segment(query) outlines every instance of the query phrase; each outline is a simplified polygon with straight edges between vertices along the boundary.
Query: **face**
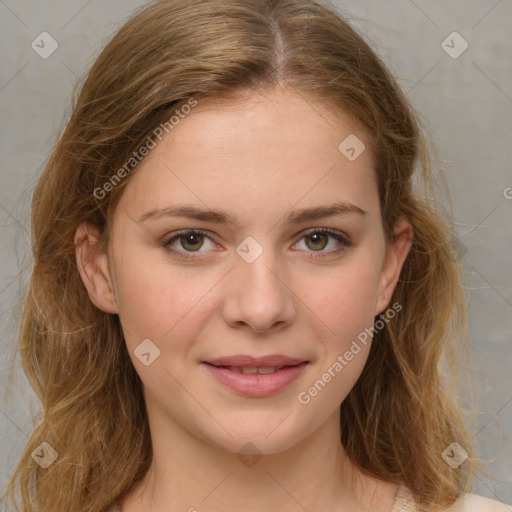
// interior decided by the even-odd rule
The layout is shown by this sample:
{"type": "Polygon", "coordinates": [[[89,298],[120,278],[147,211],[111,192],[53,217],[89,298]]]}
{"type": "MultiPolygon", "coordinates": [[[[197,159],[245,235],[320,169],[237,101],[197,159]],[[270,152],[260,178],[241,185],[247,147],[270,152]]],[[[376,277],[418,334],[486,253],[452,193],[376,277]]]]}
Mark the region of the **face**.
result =
{"type": "MultiPolygon", "coordinates": [[[[368,356],[371,338],[354,350],[354,340],[373,325],[375,316],[386,310],[410,244],[404,238],[387,245],[382,228],[376,181],[369,149],[364,151],[354,160],[350,151],[337,148],[352,133],[368,145],[365,134],[343,116],[334,116],[291,92],[276,91],[266,96],[252,95],[234,105],[198,106],[163,139],[138,166],[125,189],[114,214],[109,253],[81,271],[91,299],[101,309],[119,314],[129,354],[142,382],[152,431],[190,435],[236,453],[250,442],[263,453],[277,453],[295,445],[328,424],[338,421],[339,407],[360,376],[368,356]]],[[[402,219],[395,229],[403,235],[411,235],[409,223],[402,219]]]]}

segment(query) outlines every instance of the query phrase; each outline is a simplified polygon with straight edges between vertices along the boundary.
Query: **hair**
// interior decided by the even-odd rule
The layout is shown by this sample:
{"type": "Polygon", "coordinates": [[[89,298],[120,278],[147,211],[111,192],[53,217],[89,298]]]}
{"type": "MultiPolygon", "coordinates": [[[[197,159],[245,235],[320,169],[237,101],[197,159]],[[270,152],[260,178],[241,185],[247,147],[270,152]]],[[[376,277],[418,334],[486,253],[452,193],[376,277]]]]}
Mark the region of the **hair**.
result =
{"type": "Polygon", "coordinates": [[[469,345],[462,268],[457,256],[452,223],[436,195],[436,179],[444,174],[437,165],[420,118],[383,62],[343,16],[333,8],[308,0],[160,0],[140,8],[116,33],[97,58],[84,81],[74,89],[71,115],[57,142],[34,191],[31,208],[33,269],[24,298],[18,346],[24,371],[43,407],[8,484],[8,495],[19,511],[14,489],[19,484],[23,512],[103,511],[124,497],[148,471],[152,458],[152,445],[141,382],[127,351],[118,316],[100,311],[91,302],[76,266],[74,237],[76,229],[85,220],[97,226],[103,235],[97,250],[107,249],[113,213],[124,187],[136,170],[129,169],[113,184],[113,170],[120,169],[173,114],[193,99],[201,104],[237,101],[249,92],[263,94],[281,87],[352,119],[368,134],[378,188],[383,229],[389,243],[397,217],[405,215],[414,227],[414,238],[391,300],[403,308],[384,328],[376,331],[364,371],[341,406],[341,441],[348,457],[365,473],[382,480],[407,485],[418,499],[421,510],[442,510],[464,492],[470,492],[476,471],[482,471],[461,416],[457,383],[460,369],[468,370],[469,345]],[[441,454],[452,442],[458,442],[470,455],[460,467],[452,470],[441,454]],[[42,468],[31,455],[45,441],[59,454],[50,467],[42,468]]]}

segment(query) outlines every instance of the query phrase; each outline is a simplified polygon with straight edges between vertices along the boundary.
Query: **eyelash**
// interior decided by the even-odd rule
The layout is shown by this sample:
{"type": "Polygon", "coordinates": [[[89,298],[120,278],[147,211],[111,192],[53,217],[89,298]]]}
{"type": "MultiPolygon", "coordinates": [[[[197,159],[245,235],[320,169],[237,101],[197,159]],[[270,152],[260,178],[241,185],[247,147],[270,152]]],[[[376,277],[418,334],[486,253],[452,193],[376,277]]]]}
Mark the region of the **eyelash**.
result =
{"type": "MultiPolygon", "coordinates": [[[[325,228],[311,228],[305,232],[301,238],[295,243],[310,235],[319,233],[329,235],[341,244],[340,248],[325,252],[310,251],[314,254],[318,254],[309,259],[321,259],[327,257],[326,255],[337,255],[345,251],[353,245],[351,241],[335,231],[325,228]]],[[[169,237],[166,237],[161,243],[164,249],[186,260],[194,261],[202,258],[192,254],[191,253],[173,248],[171,244],[182,236],[192,234],[198,234],[206,237],[215,243],[207,231],[190,229],[176,232],[169,237]]]]}

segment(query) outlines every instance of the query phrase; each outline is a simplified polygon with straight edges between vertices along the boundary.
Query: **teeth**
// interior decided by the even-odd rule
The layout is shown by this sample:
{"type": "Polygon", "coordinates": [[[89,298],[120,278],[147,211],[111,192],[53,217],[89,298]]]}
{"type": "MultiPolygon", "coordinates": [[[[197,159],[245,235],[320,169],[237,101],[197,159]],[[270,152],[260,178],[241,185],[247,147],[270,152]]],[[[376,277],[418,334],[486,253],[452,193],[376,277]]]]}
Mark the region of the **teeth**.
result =
{"type": "Polygon", "coordinates": [[[241,373],[248,375],[258,374],[258,369],[255,367],[242,367],[241,369],[241,373]]]}
{"type": "Polygon", "coordinates": [[[265,375],[274,373],[277,371],[277,367],[238,367],[232,366],[227,369],[235,372],[242,373],[248,375],[252,375],[256,374],[265,375]]]}
{"type": "Polygon", "coordinates": [[[259,367],[258,369],[258,373],[263,375],[267,374],[271,374],[276,372],[278,368],[274,367],[259,367]]]}

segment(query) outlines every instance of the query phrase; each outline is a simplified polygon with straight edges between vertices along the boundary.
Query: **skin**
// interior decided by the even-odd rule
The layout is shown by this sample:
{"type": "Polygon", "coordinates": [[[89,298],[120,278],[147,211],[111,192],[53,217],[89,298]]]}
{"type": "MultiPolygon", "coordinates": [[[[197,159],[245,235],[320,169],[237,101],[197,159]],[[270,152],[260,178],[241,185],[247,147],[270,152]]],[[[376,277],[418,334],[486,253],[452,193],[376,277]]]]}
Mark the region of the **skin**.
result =
{"type": "Polygon", "coordinates": [[[108,253],[93,251],[100,235],[93,226],[83,223],[76,232],[77,264],[92,302],[101,310],[119,315],[130,356],[143,384],[154,452],[152,469],[123,503],[123,512],[184,510],[199,511],[326,510],[366,510],[390,512],[397,486],[365,476],[348,459],[339,440],[339,407],[360,376],[369,354],[370,342],[306,406],[297,399],[300,392],[307,391],[365,329],[373,326],[375,316],[387,310],[412,238],[412,227],[404,217],[394,226],[398,239],[387,245],[382,228],[377,186],[370,152],[367,148],[355,161],[349,161],[337,147],[352,132],[369,145],[365,133],[342,115],[335,115],[289,91],[278,89],[264,96],[253,93],[232,105],[199,105],[155,147],[134,172],[115,211],[108,253]],[[302,375],[285,389],[269,397],[245,397],[219,384],[201,364],[202,360],[237,354],[263,355],[281,354],[310,361],[302,375]],[[148,211],[186,203],[206,209],[221,209],[238,217],[239,225],[166,217],[137,222],[148,211]],[[353,213],[285,226],[281,221],[289,212],[339,201],[351,203],[368,212],[364,216],[353,213]],[[197,261],[186,261],[164,248],[161,241],[178,230],[202,229],[212,236],[172,245],[181,254],[197,255],[197,261]],[[235,250],[248,235],[254,238],[264,251],[254,262],[248,264],[235,250]],[[133,353],[143,339],[151,339],[161,354],[147,367],[133,353]],[[308,229],[330,228],[351,239],[352,245],[345,248],[330,236],[303,234],[308,229]],[[262,456],[251,466],[241,460],[242,447],[250,441],[262,456]]]}

